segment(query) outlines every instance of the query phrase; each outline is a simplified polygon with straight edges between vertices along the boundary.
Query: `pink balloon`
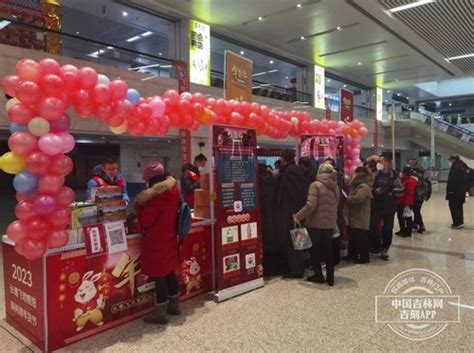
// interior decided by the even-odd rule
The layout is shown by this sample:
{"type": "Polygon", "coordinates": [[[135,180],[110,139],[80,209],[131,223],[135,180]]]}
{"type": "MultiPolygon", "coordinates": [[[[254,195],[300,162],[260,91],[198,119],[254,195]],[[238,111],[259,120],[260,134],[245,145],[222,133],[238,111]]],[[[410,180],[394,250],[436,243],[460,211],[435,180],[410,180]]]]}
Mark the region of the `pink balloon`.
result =
{"type": "Polygon", "coordinates": [[[62,153],[64,143],[62,138],[57,134],[52,133],[48,133],[40,137],[39,142],[39,149],[43,152],[47,154],[52,156],[55,155],[62,153]]]}
{"type": "Polygon", "coordinates": [[[71,126],[71,120],[68,114],[64,113],[61,117],[55,120],[51,121],[50,122],[50,128],[51,132],[55,133],[56,132],[63,132],[69,130],[71,126]]]}
{"type": "Polygon", "coordinates": [[[165,111],[166,107],[165,103],[160,99],[156,99],[156,98],[150,101],[149,105],[152,110],[152,117],[160,117],[164,116],[165,111]]]}
{"type": "Polygon", "coordinates": [[[63,185],[64,181],[64,177],[54,174],[47,174],[42,176],[41,176],[38,183],[38,190],[40,194],[56,195],[60,190],[63,185]]]}
{"type": "Polygon", "coordinates": [[[90,90],[94,88],[96,84],[98,79],[98,75],[96,71],[93,68],[89,67],[84,67],[79,70],[79,77],[80,87],[86,90],[90,90]]]}
{"type": "Polygon", "coordinates": [[[59,248],[64,247],[67,243],[69,239],[69,235],[67,231],[63,229],[56,229],[51,232],[49,237],[48,240],[48,244],[49,248],[59,248]]]}
{"type": "Polygon", "coordinates": [[[58,98],[54,97],[48,97],[39,102],[38,111],[40,116],[48,120],[54,120],[60,118],[64,113],[66,107],[63,101],[58,98]]]}
{"type": "Polygon", "coordinates": [[[109,85],[111,93],[111,99],[115,101],[122,100],[124,99],[127,94],[128,88],[127,84],[124,81],[120,80],[113,80],[109,85]]]}
{"type": "Polygon", "coordinates": [[[111,91],[108,85],[102,84],[97,84],[94,88],[92,92],[93,99],[95,103],[102,104],[107,103],[110,101],[111,97],[111,91]]]}
{"type": "Polygon", "coordinates": [[[8,116],[11,121],[16,123],[20,125],[27,125],[29,121],[33,118],[34,114],[32,110],[25,105],[20,103],[15,105],[8,110],[8,116]]]}
{"type": "Polygon", "coordinates": [[[34,204],[32,201],[28,201],[24,200],[26,201],[21,201],[16,205],[15,210],[15,214],[18,219],[25,222],[37,216],[37,214],[34,209],[34,204]]]}
{"type": "Polygon", "coordinates": [[[64,229],[66,225],[68,225],[71,220],[71,212],[72,214],[70,207],[60,207],[58,208],[57,208],[53,215],[49,217],[48,221],[50,225],[56,228],[62,228],[64,229]]]}
{"type": "Polygon", "coordinates": [[[17,84],[15,88],[15,97],[25,104],[34,104],[38,102],[42,96],[42,92],[39,85],[37,83],[30,81],[22,81],[17,84]]]}
{"type": "Polygon", "coordinates": [[[16,75],[7,75],[2,81],[2,86],[6,94],[10,96],[10,97],[14,97],[15,95],[15,89],[19,82],[20,82],[20,78],[16,75]]]}
{"type": "Polygon", "coordinates": [[[25,257],[27,259],[32,261],[37,260],[42,258],[45,253],[47,249],[46,241],[42,240],[26,239],[23,244],[22,248],[22,252],[25,257]]]}
{"type": "Polygon", "coordinates": [[[30,81],[37,82],[39,79],[41,75],[40,68],[39,64],[35,61],[30,59],[23,59],[18,62],[16,66],[17,75],[19,76],[21,80],[26,81],[30,81]]]}
{"type": "Polygon", "coordinates": [[[27,228],[25,224],[19,221],[14,221],[7,226],[6,233],[7,235],[12,241],[17,242],[21,241],[26,238],[27,230],[27,228]]]}
{"type": "Polygon", "coordinates": [[[36,137],[29,132],[19,131],[11,135],[8,141],[8,145],[11,151],[18,155],[27,155],[34,151],[38,148],[38,141],[36,137]]]}
{"type": "Polygon", "coordinates": [[[369,135],[369,131],[366,127],[362,127],[360,130],[360,135],[363,137],[367,137],[369,135]]]}
{"type": "Polygon", "coordinates": [[[61,67],[60,66],[56,60],[49,58],[45,58],[40,61],[39,64],[41,74],[44,75],[50,74],[59,75],[61,67]]]}
{"type": "Polygon", "coordinates": [[[55,198],[53,196],[47,195],[39,195],[35,200],[34,205],[34,209],[37,214],[44,216],[48,216],[52,214],[56,211],[57,207],[57,203],[55,198]]]}
{"type": "Polygon", "coordinates": [[[70,134],[66,132],[61,132],[63,133],[58,133],[58,135],[62,140],[62,153],[68,153],[72,151],[74,149],[75,145],[75,141],[74,137],[70,134]]]}
{"type": "Polygon", "coordinates": [[[34,175],[43,175],[48,171],[50,167],[51,161],[49,156],[43,152],[39,151],[34,151],[26,156],[25,163],[25,169],[29,172],[34,175]]]}
{"type": "Polygon", "coordinates": [[[73,162],[71,158],[63,154],[60,154],[51,158],[51,165],[49,169],[50,173],[56,174],[60,176],[65,176],[69,174],[73,169],[73,162]]]}
{"type": "Polygon", "coordinates": [[[60,206],[67,207],[71,206],[69,205],[74,202],[75,198],[75,194],[73,190],[71,188],[63,186],[56,195],[58,204],[60,206]]]}

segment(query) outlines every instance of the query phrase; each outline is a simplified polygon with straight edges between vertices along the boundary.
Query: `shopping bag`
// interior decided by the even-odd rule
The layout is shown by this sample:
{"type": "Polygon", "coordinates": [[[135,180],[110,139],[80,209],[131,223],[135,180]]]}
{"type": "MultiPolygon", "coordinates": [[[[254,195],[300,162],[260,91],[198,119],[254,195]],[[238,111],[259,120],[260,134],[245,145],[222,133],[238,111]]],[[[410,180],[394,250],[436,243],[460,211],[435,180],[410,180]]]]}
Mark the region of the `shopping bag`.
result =
{"type": "Polygon", "coordinates": [[[413,218],[414,214],[412,209],[408,206],[405,206],[403,212],[403,216],[401,217],[406,218],[413,218]]]}
{"type": "Polygon", "coordinates": [[[310,237],[306,228],[296,228],[289,231],[292,239],[293,245],[295,250],[304,250],[312,247],[312,243],[310,237]]]}

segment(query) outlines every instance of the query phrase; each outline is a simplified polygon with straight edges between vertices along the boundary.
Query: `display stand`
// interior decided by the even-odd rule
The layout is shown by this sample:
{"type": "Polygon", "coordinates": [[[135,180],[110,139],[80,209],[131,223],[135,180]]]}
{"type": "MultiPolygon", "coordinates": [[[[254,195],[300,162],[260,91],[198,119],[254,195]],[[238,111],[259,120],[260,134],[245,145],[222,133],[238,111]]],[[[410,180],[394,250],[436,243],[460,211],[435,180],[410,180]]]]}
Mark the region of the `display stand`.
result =
{"type": "MultiPolygon", "coordinates": [[[[51,351],[135,319],[152,311],[155,287],[153,282],[141,274],[140,266],[141,242],[141,234],[127,236],[127,250],[111,254],[106,253],[91,257],[87,256],[85,245],[80,244],[50,251],[41,259],[31,262],[15,251],[14,243],[5,237],[2,244],[3,254],[6,313],[7,322],[44,351],[51,351]]],[[[212,290],[211,228],[212,222],[204,220],[193,223],[190,233],[184,240],[180,248],[180,259],[177,271],[181,301],[212,290]]]]}

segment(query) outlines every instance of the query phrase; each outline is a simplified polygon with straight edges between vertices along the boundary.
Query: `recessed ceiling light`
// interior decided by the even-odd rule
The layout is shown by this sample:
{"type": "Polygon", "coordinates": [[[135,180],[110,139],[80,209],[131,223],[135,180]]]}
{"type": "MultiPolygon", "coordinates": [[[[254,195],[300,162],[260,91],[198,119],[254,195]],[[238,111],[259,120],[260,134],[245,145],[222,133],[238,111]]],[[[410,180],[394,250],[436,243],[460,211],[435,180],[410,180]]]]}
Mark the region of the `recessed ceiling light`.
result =
{"type": "Polygon", "coordinates": [[[460,59],[472,57],[474,57],[474,53],[470,53],[472,54],[467,54],[454,57],[448,58],[447,59],[448,61],[460,59]]]}
{"type": "Polygon", "coordinates": [[[332,81],[329,79],[327,79],[328,84],[330,82],[332,81]]]}
{"type": "Polygon", "coordinates": [[[401,95],[401,93],[398,93],[397,96],[400,97],[401,95]]]}
{"type": "Polygon", "coordinates": [[[295,6],[298,8],[302,8],[302,4],[300,3],[295,6]]]}
{"type": "Polygon", "coordinates": [[[345,84],[342,86],[345,88],[348,86],[345,84]]]}
{"type": "Polygon", "coordinates": [[[362,62],[358,62],[358,65],[362,65],[362,62]]]}
{"type": "Polygon", "coordinates": [[[269,61],[270,64],[274,64],[274,61],[272,60],[269,61]]]}
{"type": "Polygon", "coordinates": [[[264,19],[265,18],[261,16],[259,17],[258,18],[259,21],[263,21],[264,19]]]}
{"type": "Polygon", "coordinates": [[[452,106],[452,103],[449,103],[449,106],[452,106]]]}
{"type": "Polygon", "coordinates": [[[149,31],[145,32],[141,34],[142,37],[146,37],[153,34],[153,32],[149,31]]]}
{"type": "Polygon", "coordinates": [[[244,50],[240,51],[240,55],[244,55],[246,53],[243,51],[244,50]]]}
{"type": "Polygon", "coordinates": [[[128,16],[128,12],[124,11],[122,13],[123,17],[124,17],[128,16]]]}
{"type": "Polygon", "coordinates": [[[81,33],[78,31],[76,31],[76,34],[79,35],[81,33]]]}
{"type": "Polygon", "coordinates": [[[389,100],[385,100],[385,103],[389,102],[387,101],[389,100]]]}
{"type": "Polygon", "coordinates": [[[305,40],[306,38],[303,36],[300,37],[301,40],[305,40]]]}
{"type": "Polygon", "coordinates": [[[160,52],[157,54],[160,56],[164,55],[160,52]]]}
{"type": "Polygon", "coordinates": [[[286,75],[285,79],[289,79],[288,75],[287,77],[286,75]]]}
{"type": "Polygon", "coordinates": [[[340,27],[339,25],[336,29],[339,31],[343,30],[342,29],[341,25],[340,27]]]}
{"type": "Polygon", "coordinates": [[[436,0],[419,0],[408,4],[396,7],[389,10],[392,14],[393,13],[405,10],[423,5],[434,2],[436,0]]]}
{"type": "Polygon", "coordinates": [[[391,93],[390,89],[389,91],[388,89],[387,93],[391,93]]]}

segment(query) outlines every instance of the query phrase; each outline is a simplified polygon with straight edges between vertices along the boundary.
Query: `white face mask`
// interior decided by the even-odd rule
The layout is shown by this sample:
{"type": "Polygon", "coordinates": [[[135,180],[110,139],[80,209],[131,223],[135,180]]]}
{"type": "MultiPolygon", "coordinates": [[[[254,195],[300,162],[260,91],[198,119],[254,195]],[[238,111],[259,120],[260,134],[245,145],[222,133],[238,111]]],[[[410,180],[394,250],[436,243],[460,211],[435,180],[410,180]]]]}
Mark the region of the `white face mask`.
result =
{"type": "Polygon", "coordinates": [[[203,173],[204,171],[204,167],[199,167],[198,169],[200,173],[203,173]]]}
{"type": "Polygon", "coordinates": [[[384,168],[383,164],[379,163],[377,163],[376,168],[378,171],[382,171],[384,168]]]}
{"type": "Polygon", "coordinates": [[[452,167],[453,164],[450,160],[448,163],[449,167],[452,167]]]}

